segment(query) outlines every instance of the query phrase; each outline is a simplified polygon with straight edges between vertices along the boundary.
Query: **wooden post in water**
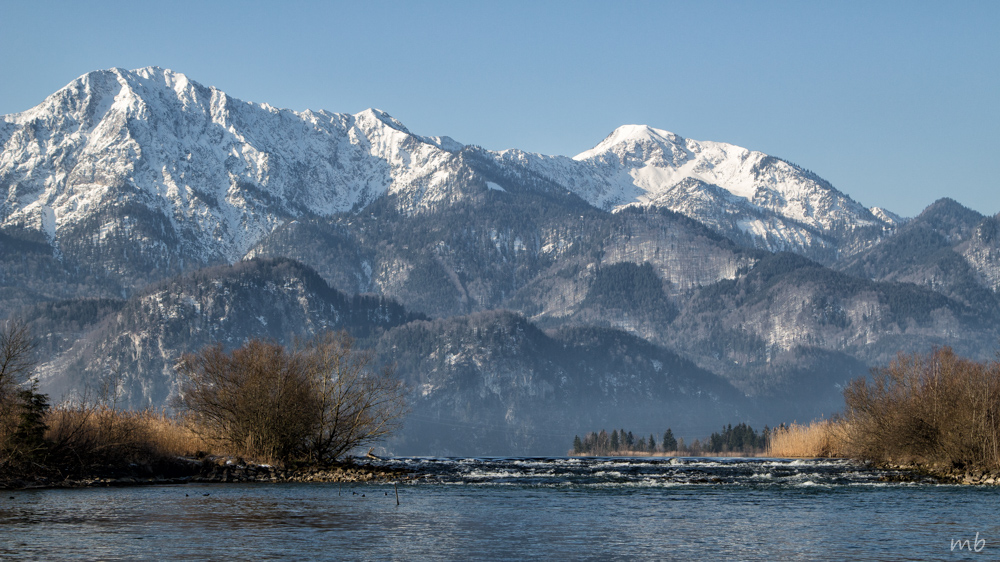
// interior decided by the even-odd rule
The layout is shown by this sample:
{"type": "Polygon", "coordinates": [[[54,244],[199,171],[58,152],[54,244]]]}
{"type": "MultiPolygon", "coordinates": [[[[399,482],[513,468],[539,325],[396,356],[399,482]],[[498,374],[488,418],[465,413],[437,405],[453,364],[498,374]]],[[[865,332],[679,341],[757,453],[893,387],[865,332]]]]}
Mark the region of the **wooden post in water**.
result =
{"type": "Polygon", "coordinates": [[[401,505],[399,503],[398,487],[398,483],[396,482],[394,482],[394,486],[396,499],[397,506],[401,505]]]}

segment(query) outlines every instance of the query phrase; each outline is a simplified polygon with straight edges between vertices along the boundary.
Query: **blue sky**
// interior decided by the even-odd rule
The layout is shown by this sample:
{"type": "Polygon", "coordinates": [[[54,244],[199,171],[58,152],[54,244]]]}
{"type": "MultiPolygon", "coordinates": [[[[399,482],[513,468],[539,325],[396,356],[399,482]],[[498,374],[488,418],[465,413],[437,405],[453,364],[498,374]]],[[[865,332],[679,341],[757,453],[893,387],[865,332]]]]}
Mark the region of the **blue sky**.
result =
{"type": "Polygon", "coordinates": [[[592,147],[619,125],[639,122],[698,140],[724,141],[772,154],[812,170],[863,204],[912,216],[945,195],[987,215],[1000,212],[1000,2],[475,2],[186,2],[69,2],[0,0],[0,115],[25,110],[85,72],[105,68],[162,65],[242,99],[298,110],[315,109],[354,113],[373,106],[387,111],[419,135],[446,135],[491,149],[516,147],[541,153],[572,155],[592,147]]]}

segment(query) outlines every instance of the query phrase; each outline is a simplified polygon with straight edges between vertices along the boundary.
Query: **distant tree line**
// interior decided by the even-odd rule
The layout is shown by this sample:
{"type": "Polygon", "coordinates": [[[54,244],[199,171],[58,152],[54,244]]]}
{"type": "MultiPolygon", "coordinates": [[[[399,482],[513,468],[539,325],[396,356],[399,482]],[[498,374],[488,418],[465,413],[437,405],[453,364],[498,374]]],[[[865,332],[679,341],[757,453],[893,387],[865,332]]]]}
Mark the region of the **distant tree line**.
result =
{"type": "Polygon", "coordinates": [[[715,453],[724,453],[733,452],[751,454],[759,453],[766,450],[771,431],[766,425],[762,432],[758,433],[751,427],[743,422],[736,426],[728,425],[720,432],[711,434],[707,442],[706,450],[715,453]]]}
{"type": "Polygon", "coordinates": [[[573,438],[572,455],[615,456],[619,455],[669,453],[699,455],[697,454],[723,453],[757,454],[766,451],[771,431],[767,426],[759,433],[747,424],[741,423],[736,426],[728,425],[703,440],[695,439],[689,444],[682,438],[677,438],[669,427],[658,441],[654,434],[636,437],[632,431],[614,429],[610,434],[604,429],[597,432],[589,432],[581,439],[578,435],[573,438]]]}

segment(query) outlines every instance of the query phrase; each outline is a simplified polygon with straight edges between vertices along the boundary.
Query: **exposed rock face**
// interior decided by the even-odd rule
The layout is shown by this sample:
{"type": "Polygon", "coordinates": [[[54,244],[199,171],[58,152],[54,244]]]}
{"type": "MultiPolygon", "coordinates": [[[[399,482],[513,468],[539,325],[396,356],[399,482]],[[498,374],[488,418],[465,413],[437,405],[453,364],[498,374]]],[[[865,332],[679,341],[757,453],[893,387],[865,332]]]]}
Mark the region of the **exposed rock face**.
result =
{"type": "Polygon", "coordinates": [[[402,208],[411,213],[447,201],[454,182],[463,175],[454,140],[416,137],[388,115],[373,109],[354,115],[290,111],[237,100],[214,88],[207,88],[169,70],[152,67],[133,71],[117,69],[86,74],[27,112],[5,116],[0,131],[0,183],[6,192],[0,214],[3,226],[18,226],[43,232],[56,251],[78,265],[97,271],[105,267],[131,287],[143,283],[131,272],[139,268],[157,278],[182,271],[187,267],[240,260],[257,241],[280,225],[304,214],[325,216],[363,206],[386,194],[394,195],[402,208]]]}
{"type": "Polygon", "coordinates": [[[0,224],[40,231],[57,251],[78,266],[120,278],[129,288],[142,284],[131,272],[139,266],[159,278],[198,265],[237,261],[276,227],[301,216],[328,216],[362,208],[388,195],[397,209],[407,215],[449,206],[482,188],[505,194],[525,189],[569,190],[601,209],[612,210],[635,204],[666,208],[685,214],[736,240],[772,251],[789,250],[830,258],[855,231],[891,230],[896,224],[888,213],[873,214],[810,172],[767,155],[723,143],[698,142],[644,126],[623,126],[593,149],[571,159],[510,151],[492,153],[461,145],[451,139],[416,136],[384,112],[370,109],[355,115],[287,110],[241,101],[168,70],[153,67],[131,71],[116,69],[85,74],[29,111],[4,117],[0,130],[0,184],[7,190],[0,212],[0,224]]]}
{"type": "Polygon", "coordinates": [[[883,209],[865,209],[815,174],[780,159],[724,143],[696,141],[646,126],[622,126],[594,148],[572,158],[511,150],[494,152],[448,139],[416,136],[385,112],[297,112],[237,100],[167,69],[97,71],[81,77],[30,110],[0,118],[0,317],[18,313],[30,319],[42,346],[41,384],[56,399],[81,395],[112,373],[120,373],[122,401],[133,407],[163,406],[176,391],[176,357],[217,340],[234,346],[254,336],[287,342],[327,329],[347,328],[388,362],[395,361],[413,389],[414,415],[393,446],[405,452],[502,453],[562,453],[579,427],[619,426],[660,433],[667,426],[702,438],[723,423],[748,421],[760,426],[838,411],[842,384],[903,352],[944,344],[975,358],[991,357],[1000,333],[1000,222],[943,199],[909,222],[883,209]]]}

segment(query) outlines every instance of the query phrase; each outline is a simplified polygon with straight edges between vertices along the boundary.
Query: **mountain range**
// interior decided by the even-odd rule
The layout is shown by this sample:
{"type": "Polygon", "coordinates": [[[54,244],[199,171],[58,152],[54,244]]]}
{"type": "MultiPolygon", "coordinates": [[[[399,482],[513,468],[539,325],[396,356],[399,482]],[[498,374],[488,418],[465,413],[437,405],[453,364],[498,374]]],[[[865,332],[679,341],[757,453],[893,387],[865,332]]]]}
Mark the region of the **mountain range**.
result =
{"type": "Polygon", "coordinates": [[[27,317],[41,342],[40,384],[52,397],[83,397],[111,372],[119,374],[121,400],[132,407],[161,407],[178,391],[174,364],[179,354],[218,341],[234,346],[254,336],[286,341],[325,329],[347,329],[397,368],[412,390],[412,414],[389,450],[408,454],[561,454],[576,433],[605,426],[703,437],[724,423],[774,424],[832,413],[841,407],[841,385],[902,352],[947,345],[976,359],[991,356],[1000,337],[1000,241],[997,221],[944,198],[911,220],[877,208],[867,209],[814,173],[785,160],[725,143],[696,141],[643,125],[623,125],[591,149],[571,158],[465,145],[449,138],[418,136],[382,110],[357,113],[297,112],[238,100],[170,70],[152,68],[88,72],[28,111],[0,117],[0,315],[27,317]]]}

